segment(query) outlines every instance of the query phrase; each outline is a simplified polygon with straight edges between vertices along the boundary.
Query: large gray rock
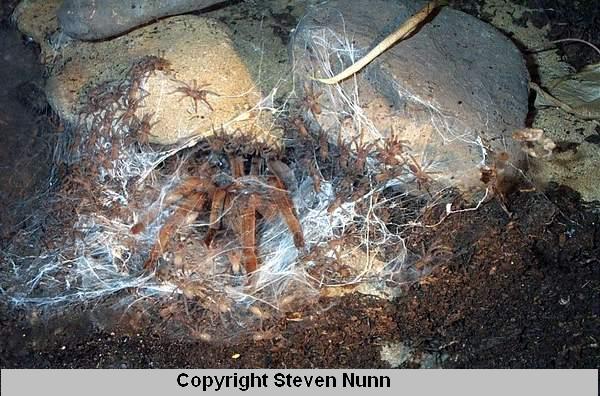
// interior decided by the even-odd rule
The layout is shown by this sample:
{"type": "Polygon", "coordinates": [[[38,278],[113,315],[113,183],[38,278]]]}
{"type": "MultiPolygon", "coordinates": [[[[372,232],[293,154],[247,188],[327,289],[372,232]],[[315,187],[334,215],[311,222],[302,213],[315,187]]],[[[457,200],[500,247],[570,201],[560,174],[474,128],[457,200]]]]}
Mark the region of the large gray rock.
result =
{"type": "Polygon", "coordinates": [[[117,0],[65,0],[58,12],[58,18],[63,31],[68,35],[74,38],[84,40],[99,40],[119,35],[134,28],[167,16],[176,15],[206,8],[222,1],[222,0],[132,0],[127,1],[117,0]]]}
{"type": "Polygon", "coordinates": [[[426,3],[421,1],[356,0],[352,1],[332,0],[304,17],[297,30],[292,45],[292,52],[298,86],[310,90],[319,97],[323,111],[319,114],[305,114],[335,138],[339,129],[351,139],[360,133],[372,141],[388,137],[392,129],[412,147],[416,159],[428,167],[440,182],[466,189],[480,188],[481,166],[491,164],[495,153],[506,151],[513,165],[520,166],[524,156],[518,144],[509,137],[515,129],[523,127],[528,110],[528,72],[520,52],[510,40],[491,26],[464,13],[444,7],[410,38],[396,44],[355,76],[333,87],[310,81],[309,76],[328,77],[339,72],[359,58],[426,3]],[[353,127],[347,128],[349,119],[353,119],[353,127]]]}

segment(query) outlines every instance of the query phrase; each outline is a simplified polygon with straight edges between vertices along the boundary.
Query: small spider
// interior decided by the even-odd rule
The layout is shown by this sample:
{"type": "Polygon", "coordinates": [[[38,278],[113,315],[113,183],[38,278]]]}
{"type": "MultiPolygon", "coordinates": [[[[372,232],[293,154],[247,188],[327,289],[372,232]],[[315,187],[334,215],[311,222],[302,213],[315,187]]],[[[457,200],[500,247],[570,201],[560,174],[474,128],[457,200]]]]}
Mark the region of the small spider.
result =
{"type": "Polygon", "coordinates": [[[210,104],[207,99],[207,95],[220,96],[220,95],[214,92],[208,90],[202,89],[209,86],[211,84],[204,84],[198,85],[196,80],[193,80],[191,85],[181,81],[177,81],[183,85],[168,94],[180,93],[184,95],[180,100],[181,101],[186,97],[190,97],[194,104],[194,109],[196,114],[198,111],[198,102],[202,102],[211,110],[209,111],[214,111],[213,107],[210,104]]]}
{"type": "Polygon", "coordinates": [[[323,92],[315,93],[312,83],[305,82],[304,87],[305,98],[302,101],[302,105],[312,112],[314,116],[321,114],[322,110],[318,99],[322,96],[323,92]]]}
{"type": "Polygon", "coordinates": [[[407,154],[412,162],[407,164],[410,171],[415,177],[419,191],[420,190],[428,185],[432,180],[431,176],[440,173],[425,170],[431,165],[431,161],[425,164],[418,162],[412,154],[407,154]]]}
{"type": "Polygon", "coordinates": [[[148,144],[151,136],[156,136],[151,133],[151,129],[161,121],[152,122],[152,119],[155,113],[145,113],[139,123],[139,125],[137,129],[135,134],[139,143],[144,145],[148,144]]]}
{"type": "Polygon", "coordinates": [[[486,185],[490,194],[489,199],[496,198],[504,211],[509,217],[513,215],[509,210],[507,205],[506,196],[513,186],[511,179],[506,177],[506,170],[510,157],[507,152],[500,152],[493,155],[493,162],[491,167],[486,166],[481,168],[481,176],[480,180],[486,185]]]}
{"type": "Polygon", "coordinates": [[[380,149],[378,154],[380,161],[387,165],[391,166],[395,166],[405,162],[401,155],[412,148],[407,144],[411,143],[407,140],[400,139],[399,135],[392,126],[391,132],[391,136],[389,138],[384,140],[383,147],[380,149]]]}
{"type": "Polygon", "coordinates": [[[364,143],[364,132],[361,130],[360,137],[352,139],[352,143],[355,147],[356,158],[353,165],[353,169],[355,172],[362,173],[364,170],[367,159],[372,152],[374,148],[374,144],[370,143],[364,143]]]}
{"type": "Polygon", "coordinates": [[[303,119],[300,117],[298,117],[293,120],[293,125],[297,128],[299,137],[303,139],[310,139],[311,137],[305,124],[303,119]]]}
{"type": "Polygon", "coordinates": [[[154,74],[157,70],[169,73],[173,71],[171,68],[171,62],[166,59],[162,56],[158,56],[150,55],[142,58],[130,68],[130,75],[133,79],[138,80],[142,78],[148,74],[154,74]]]}

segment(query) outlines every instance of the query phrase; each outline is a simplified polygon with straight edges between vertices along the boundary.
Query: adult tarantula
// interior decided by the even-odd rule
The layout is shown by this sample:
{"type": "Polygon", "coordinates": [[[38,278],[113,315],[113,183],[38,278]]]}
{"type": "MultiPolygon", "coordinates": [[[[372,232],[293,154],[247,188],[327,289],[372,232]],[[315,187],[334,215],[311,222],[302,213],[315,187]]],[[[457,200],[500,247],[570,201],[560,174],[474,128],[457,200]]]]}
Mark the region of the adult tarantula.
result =
{"type": "MultiPolygon", "coordinates": [[[[194,221],[197,216],[208,211],[209,225],[203,242],[209,247],[224,223],[231,227],[239,240],[241,247],[241,261],[248,275],[252,273],[260,266],[257,251],[257,214],[266,219],[271,219],[278,215],[282,216],[293,237],[295,245],[298,249],[304,248],[304,239],[301,227],[286,185],[293,179],[293,172],[267,145],[249,142],[248,138],[240,137],[235,140],[222,134],[213,136],[202,146],[204,161],[186,178],[166,195],[163,202],[164,205],[176,205],[176,208],[163,225],[144,265],[146,270],[154,270],[158,260],[169,247],[170,242],[179,228],[194,221]]],[[[144,223],[137,223],[132,229],[133,233],[142,232],[144,223]]]]}

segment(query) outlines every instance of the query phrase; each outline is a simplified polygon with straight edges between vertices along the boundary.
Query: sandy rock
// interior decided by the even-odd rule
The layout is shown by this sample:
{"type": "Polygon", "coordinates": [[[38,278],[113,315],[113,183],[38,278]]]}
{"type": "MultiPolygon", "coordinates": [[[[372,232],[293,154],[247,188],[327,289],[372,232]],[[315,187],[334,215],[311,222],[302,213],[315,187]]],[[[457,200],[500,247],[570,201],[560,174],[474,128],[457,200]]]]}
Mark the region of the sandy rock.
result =
{"type": "Polygon", "coordinates": [[[332,88],[309,80],[309,76],[328,77],[342,70],[364,54],[417,10],[425,2],[376,0],[372,1],[361,0],[350,2],[334,0],[308,14],[297,29],[292,47],[297,79],[305,94],[318,96],[322,109],[321,114],[308,114],[307,118],[314,118],[322,128],[333,132],[341,127],[349,140],[362,133],[370,142],[389,136],[392,129],[408,142],[418,160],[436,171],[435,179],[447,185],[455,185],[467,190],[480,187],[480,168],[494,152],[507,151],[514,165],[519,166],[523,157],[517,144],[510,139],[513,129],[523,127],[528,109],[528,74],[520,52],[506,37],[489,25],[461,12],[445,7],[410,38],[395,45],[355,76],[332,88]],[[360,118],[361,127],[344,128],[344,113],[347,117],[360,118]]]}
{"type": "Polygon", "coordinates": [[[544,135],[559,143],[573,144],[572,148],[565,150],[558,150],[549,157],[530,158],[530,174],[533,180],[540,190],[544,190],[549,183],[559,183],[570,187],[579,192],[585,201],[595,201],[600,200],[600,189],[597,182],[600,178],[600,167],[598,167],[598,158],[600,158],[600,145],[594,140],[597,135],[595,122],[582,120],[557,108],[548,107],[539,109],[536,115],[534,126],[545,131],[544,135]]]}
{"type": "MultiPolygon", "coordinates": [[[[529,176],[540,190],[544,190],[549,182],[565,185],[578,191],[586,201],[600,200],[600,184],[596,182],[600,177],[600,169],[597,165],[600,157],[600,146],[597,140],[597,121],[581,119],[558,108],[541,106],[536,103],[537,110],[533,115],[531,127],[542,129],[546,137],[558,143],[574,144],[578,147],[562,152],[558,152],[547,158],[530,158],[529,176]]],[[[590,88],[594,87],[593,65],[581,71],[585,81],[580,81],[587,86],[578,86],[577,91],[587,90],[585,102],[565,98],[563,89],[555,90],[556,86],[566,83],[571,86],[571,80],[577,76],[558,50],[548,50],[530,54],[530,61],[536,68],[540,86],[567,101],[574,107],[584,106],[593,111],[596,96],[590,88]],[[587,75],[591,70],[592,74],[587,75]]],[[[515,24],[515,20],[527,19],[526,14],[532,10],[525,5],[520,5],[502,0],[485,1],[482,12],[493,17],[491,23],[503,31],[510,32],[513,38],[527,48],[536,49],[548,47],[547,35],[551,25],[537,27],[530,21],[527,25],[515,24]]],[[[537,94],[536,102],[541,98],[537,94]]],[[[596,84],[596,94],[598,89],[596,84]]]]}
{"type": "MultiPolygon", "coordinates": [[[[231,132],[239,128],[245,132],[249,129],[260,135],[271,135],[271,122],[268,112],[250,112],[262,98],[245,63],[235,49],[228,30],[224,24],[209,18],[186,15],[162,20],[111,40],[96,42],[66,41],[55,52],[45,40],[41,41],[51,71],[46,88],[49,101],[64,121],[75,123],[89,92],[94,86],[107,81],[123,81],[132,66],[146,55],[162,56],[170,62],[173,73],[168,74],[159,72],[150,75],[141,87],[148,93],[137,114],[140,119],[146,114],[152,114],[153,127],[150,142],[164,144],[171,144],[194,135],[210,133],[223,127],[231,132]],[[193,88],[194,84],[207,91],[206,100],[195,102],[181,90],[186,85],[193,88]]],[[[39,29],[51,29],[57,23],[55,18],[46,17],[42,28],[33,16],[40,13],[49,14],[54,10],[35,2],[21,8],[18,19],[21,30],[36,36],[43,36],[39,29]]]]}

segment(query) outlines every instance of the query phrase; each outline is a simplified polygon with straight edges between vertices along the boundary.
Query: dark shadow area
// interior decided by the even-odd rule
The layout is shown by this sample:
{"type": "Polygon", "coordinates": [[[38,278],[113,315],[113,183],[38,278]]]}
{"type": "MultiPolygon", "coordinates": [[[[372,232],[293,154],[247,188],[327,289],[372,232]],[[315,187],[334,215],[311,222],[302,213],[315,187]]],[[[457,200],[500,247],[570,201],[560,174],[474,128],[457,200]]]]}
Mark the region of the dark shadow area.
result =
{"type": "Polygon", "coordinates": [[[57,126],[57,122],[53,117],[47,103],[43,90],[43,67],[38,63],[39,53],[37,46],[26,39],[4,18],[0,30],[0,202],[0,248],[31,218],[31,210],[37,203],[35,199],[38,194],[48,187],[57,126]]]}

